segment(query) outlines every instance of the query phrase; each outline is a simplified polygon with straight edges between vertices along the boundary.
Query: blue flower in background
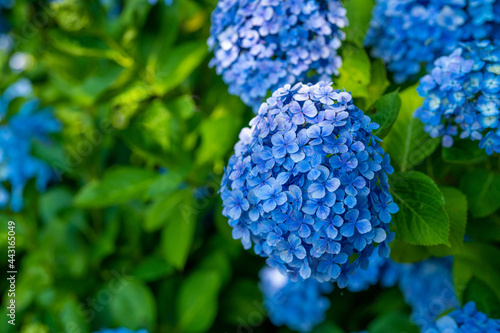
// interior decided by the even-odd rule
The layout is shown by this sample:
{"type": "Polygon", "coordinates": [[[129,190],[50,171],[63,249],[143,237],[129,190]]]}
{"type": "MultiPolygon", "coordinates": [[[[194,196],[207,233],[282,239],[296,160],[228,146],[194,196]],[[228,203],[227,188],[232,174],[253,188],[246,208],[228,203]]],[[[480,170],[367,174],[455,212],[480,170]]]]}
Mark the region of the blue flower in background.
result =
{"type": "Polygon", "coordinates": [[[388,258],[382,258],[373,253],[371,256],[363,260],[361,267],[349,279],[348,290],[354,292],[365,290],[374,285],[379,284],[383,287],[390,287],[398,285],[407,303],[412,308],[411,320],[422,329],[431,327],[436,318],[446,312],[457,307],[459,303],[452,280],[451,266],[452,262],[451,257],[430,259],[412,264],[403,264],[397,263],[388,258]]]}
{"type": "Polygon", "coordinates": [[[399,286],[407,304],[412,308],[411,320],[423,330],[433,325],[433,321],[443,313],[459,306],[459,302],[455,290],[453,283],[451,269],[452,262],[451,257],[446,257],[427,260],[413,264],[407,264],[401,265],[403,270],[399,283],[399,286]]]}
{"type": "Polygon", "coordinates": [[[93,333],[147,333],[149,332],[145,329],[141,329],[137,331],[135,331],[125,328],[119,328],[115,329],[102,329],[93,333]]]}
{"type": "Polygon", "coordinates": [[[471,301],[465,305],[463,308],[455,310],[449,314],[438,319],[434,325],[434,326],[423,331],[423,333],[500,333],[500,319],[491,319],[485,314],[477,310],[475,303],[471,301]]]}
{"type": "MultiPolygon", "coordinates": [[[[339,0],[316,1],[302,0],[278,1],[221,0],[212,14],[212,23],[208,45],[215,52],[209,66],[215,66],[217,72],[229,86],[229,92],[240,97],[248,105],[253,107],[255,112],[269,91],[273,91],[287,84],[294,84],[309,79],[317,83],[320,79],[330,81],[332,75],[337,74],[343,60],[336,53],[346,35],[340,29],[347,26],[346,11],[339,0]]],[[[294,113],[303,113],[300,109],[294,113]]],[[[295,119],[300,121],[300,115],[295,119]]]]}
{"type": "Polygon", "coordinates": [[[329,83],[321,82],[315,85],[299,84],[278,89],[260,108],[259,113],[250,123],[251,127],[243,129],[240,134],[240,140],[235,146],[235,153],[230,159],[224,174],[220,191],[223,202],[223,212],[233,229],[233,237],[241,240],[245,249],[249,249],[253,242],[255,253],[268,258],[268,264],[279,269],[283,274],[298,275],[303,279],[313,277],[320,281],[336,281],[340,287],[345,287],[351,274],[370,256],[378,243],[377,255],[388,258],[390,250],[388,244],[394,237],[389,227],[391,215],[398,211],[398,206],[392,201],[387,175],[393,172],[389,157],[379,145],[379,139],[370,133],[379,126],[370,122],[370,118],[354,105],[350,94],[332,88],[329,83]],[[350,262],[349,258],[354,255],[359,258],[350,262]],[[295,118],[300,110],[304,111],[299,118],[295,118]]]}
{"type": "Polygon", "coordinates": [[[281,274],[277,269],[267,267],[261,270],[260,275],[261,281],[259,286],[263,294],[264,306],[272,323],[277,326],[286,325],[291,329],[301,332],[310,332],[317,325],[321,323],[325,320],[325,314],[330,305],[328,298],[324,296],[333,291],[333,285],[327,282],[321,283],[311,279],[305,280],[300,279],[293,281],[281,274]]]}
{"type": "Polygon", "coordinates": [[[32,140],[39,140],[44,141],[48,140],[48,134],[60,131],[60,124],[53,116],[52,111],[47,108],[39,110],[39,101],[35,99],[28,100],[22,105],[17,113],[6,118],[10,102],[18,97],[26,97],[32,93],[31,83],[27,80],[21,80],[8,87],[0,97],[0,122],[3,118],[6,123],[0,124],[0,209],[5,208],[8,203],[13,211],[20,211],[23,207],[23,191],[26,184],[31,178],[36,178],[36,186],[39,191],[44,191],[48,183],[53,178],[53,172],[49,165],[31,155],[32,140]],[[10,190],[5,189],[4,184],[9,184],[10,190]]]}
{"type": "Polygon", "coordinates": [[[421,79],[418,89],[419,94],[425,98],[423,105],[415,111],[414,116],[420,119],[425,125],[424,129],[434,138],[442,136],[442,143],[444,147],[451,147],[454,141],[453,137],[458,135],[462,139],[480,140],[479,147],[485,150],[488,155],[500,152],[500,46],[492,44],[488,41],[464,44],[448,56],[441,57],[435,61],[433,71],[421,79]]]}
{"type": "Polygon", "coordinates": [[[434,60],[443,55],[449,54],[457,47],[459,42],[479,40],[486,38],[495,39],[500,38],[500,1],[490,0],[485,1],[469,0],[436,0],[432,1],[424,0],[377,0],[373,12],[369,30],[364,43],[370,47],[372,56],[382,59],[394,75],[394,80],[398,83],[402,83],[420,72],[423,64],[431,65],[434,60]]]}
{"type": "Polygon", "coordinates": [[[400,279],[403,271],[403,265],[395,263],[389,258],[385,258],[378,256],[375,250],[372,255],[366,259],[365,258],[366,269],[358,269],[349,279],[349,284],[347,285],[347,289],[352,292],[357,292],[365,290],[374,285],[379,284],[383,287],[387,288],[395,286],[400,279]]]}

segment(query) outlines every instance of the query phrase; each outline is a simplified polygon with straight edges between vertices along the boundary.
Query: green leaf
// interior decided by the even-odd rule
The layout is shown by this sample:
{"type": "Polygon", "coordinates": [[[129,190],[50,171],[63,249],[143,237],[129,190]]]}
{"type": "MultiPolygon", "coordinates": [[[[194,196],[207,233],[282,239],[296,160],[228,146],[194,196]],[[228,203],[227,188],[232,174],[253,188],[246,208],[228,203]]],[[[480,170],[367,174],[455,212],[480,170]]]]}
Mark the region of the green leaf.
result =
{"type": "Polygon", "coordinates": [[[162,175],[150,185],[146,194],[146,199],[151,199],[157,197],[164,197],[166,196],[178,188],[179,185],[185,176],[187,172],[186,170],[168,170],[167,173],[162,175]]]}
{"type": "Polygon", "coordinates": [[[393,311],[382,315],[373,320],[368,327],[368,331],[371,333],[399,333],[403,332],[410,333],[417,333],[419,332],[418,328],[411,323],[408,315],[402,312],[398,311],[393,311]]]}
{"type": "Polygon", "coordinates": [[[376,59],[372,62],[371,71],[371,81],[367,88],[369,95],[365,102],[365,109],[371,107],[373,103],[379,99],[384,93],[390,84],[389,80],[387,79],[387,75],[384,63],[381,59],[376,59]]]}
{"type": "Polygon", "coordinates": [[[196,216],[198,212],[190,190],[175,193],[175,200],[179,199],[178,204],[171,208],[171,213],[168,217],[167,224],[162,231],[161,246],[163,255],[167,262],[179,269],[183,268],[186,262],[194,235],[196,224],[196,216]]]}
{"type": "Polygon", "coordinates": [[[460,184],[460,188],[467,196],[469,204],[469,208],[472,216],[479,218],[488,216],[500,208],[500,174],[491,171],[481,170],[475,170],[470,172],[469,172],[462,177],[460,184]]]}
{"type": "Polygon", "coordinates": [[[397,174],[392,176],[390,189],[395,201],[399,206],[400,211],[394,216],[397,237],[413,245],[431,245],[444,244],[451,247],[448,237],[450,228],[450,222],[444,207],[445,201],[444,197],[434,182],[429,177],[422,173],[413,171],[405,173],[397,174]]]}
{"type": "Polygon", "coordinates": [[[486,284],[477,278],[473,277],[470,281],[466,288],[464,292],[463,299],[464,304],[470,301],[474,301],[476,304],[478,310],[485,313],[492,318],[500,318],[500,301],[495,295],[494,291],[486,284]]]}
{"type": "Polygon", "coordinates": [[[372,121],[373,122],[377,123],[381,126],[377,130],[373,131],[373,134],[381,138],[385,137],[387,135],[398,116],[399,111],[401,107],[401,100],[397,91],[383,96],[375,102],[374,107],[375,114],[368,113],[372,121]]]}
{"type": "Polygon", "coordinates": [[[449,240],[452,247],[447,247],[443,245],[434,246],[428,247],[429,253],[432,255],[442,257],[440,256],[454,255],[459,254],[463,248],[463,243],[467,222],[467,198],[462,192],[455,188],[449,187],[441,187],[440,189],[444,196],[445,200],[445,209],[450,221],[450,229],[449,240]]]}
{"type": "Polygon", "coordinates": [[[85,208],[95,208],[111,206],[125,203],[133,199],[141,199],[146,191],[154,180],[159,176],[155,173],[147,170],[129,167],[119,167],[105,173],[102,180],[96,180],[92,181],[83,187],[76,195],[74,201],[75,205],[85,208]]]}
{"type": "Polygon", "coordinates": [[[158,95],[162,95],[175,88],[185,80],[201,63],[205,58],[208,53],[208,49],[205,40],[200,41],[192,41],[186,42],[174,48],[173,50],[166,54],[158,61],[156,73],[156,78],[157,82],[155,86],[155,90],[158,95]]]}
{"type": "Polygon", "coordinates": [[[174,272],[174,268],[166,262],[162,257],[157,255],[152,255],[154,256],[149,257],[142,262],[135,268],[133,272],[133,276],[141,279],[146,282],[156,281],[160,279],[170,275],[174,272]]]}
{"type": "Polygon", "coordinates": [[[476,163],[481,161],[487,158],[487,153],[482,149],[478,149],[478,141],[465,140],[457,139],[451,148],[442,148],[442,156],[444,161],[452,163],[476,163]]]}
{"type": "Polygon", "coordinates": [[[219,104],[210,117],[203,122],[200,128],[200,132],[202,143],[198,150],[197,157],[197,162],[199,165],[213,161],[224,160],[233,147],[242,126],[242,119],[238,116],[243,110],[242,105],[230,103],[230,99],[219,104]],[[234,107],[239,105],[240,108],[234,107]]]}
{"type": "Polygon", "coordinates": [[[149,232],[154,231],[160,229],[164,225],[167,220],[178,213],[179,206],[183,204],[183,202],[186,198],[186,194],[185,191],[179,192],[174,192],[169,195],[167,194],[151,204],[147,210],[145,216],[144,225],[144,229],[149,232]]]}
{"type": "Polygon", "coordinates": [[[343,45],[342,52],[343,63],[341,68],[339,70],[339,78],[334,83],[335,88],[350,91],[353,97],[369,98],[367,87],[371,79],[371,64],[368,56],[363,48],[347,43],[343,45]]]}
{"type": "Polygon", "coordinates": [[[144,82],[140,81],[136,81],[131,84],[122,92],[110,101],[115,115],[112,119],[113,126],[116,128],[121,129],[128,127],[130,120],[139,110],[143,102],[154,96],[154,92],[151,87],[144,82]]]}
{"type": "Polygon", "coordinates": [[[394,123],[390,132],[384,139],[383,146],[386,152],[390,155],[396,170],[399,166],[400,171],[406,171],[413,168],[433,153],[440,143],[439,139],[432,139],[423,129],[423,124],[417,119],[413,117],[414,110],[422,105],[423,99],[418,94],[416,90],[416,86],[412,86],[401,92],[400,96],[402,104],[398,117],[394,123]]]}
{"type": "MultiPolygon", "coordinates": [[[[111,295],[109,306],[110,313],[115,326],[123,326],[133,330],[137,330],[141,328],[151,329],[156,321],[156,306],[153,294],[146,284],[133,277],[126,277],[119,276],[120,278],[114,277],[113,290],[120,289],[111,295]]],[[[102,294],[113,292],[108,288],[103,290],[102,294]]]]}
{"type": "Polygon", "coordinates": [[[449,239],[451,247],[443,245],[423,246],[412,245],[400,239],[395,239],[391,244],[391,258],[397,262],[408,263],[417,262],[428,258],[432,256],[441,257],[460,254],[463,248],[463,242],[467,220],[467,201],[465,195],[457,189],[450,187],[439,188],[443,194],[445,199],[445,203],[444,207],[450,220],[450,230],[449,239]]]}
{"type": "Polygon", "coordinates": [[[80,304],[77,299],[77,296],[69,295],[62,300],[58,300],[62,303],[57,306],[59,314],[59,318],[67,331],[80,331],[84,332],[90,330],[89,323],[84,316],[81,310],[80,304]]]}
{"type": "Polygon", "coordinates": [[[347,12],[347,16],[349,24],[344,30],[346,33],[346,40],[355,44],[359,47],[363,47],[363,42],[367,31],[369,27],[370,20],[372,15],[372,9],[374,5],[374,0],[347,0],[343,2],[344,6],[347,12]]]}
{"type": "Polygon", "coordinates": [[[72,203],[72,194],[68,188],[62,187],[56,187],[50,189],[45,193],[41,195],[40,199],[39,208],[39,214],[43,221],[47,224],[51,223],[55,219],[56,219],[59,213],[66,208],[71,207],[72,203]]]}
{"type": "Polygon", "coordinates": [[[220,286],[220,276],[215,270],[201,270],[190,275],[181,285],[177,301],[177,312],[179,316],[179,328],[184,332],[190,333],[203,332],[207,331],[211,326],[217,313],[218,301],[217,303],[220,286]]]}

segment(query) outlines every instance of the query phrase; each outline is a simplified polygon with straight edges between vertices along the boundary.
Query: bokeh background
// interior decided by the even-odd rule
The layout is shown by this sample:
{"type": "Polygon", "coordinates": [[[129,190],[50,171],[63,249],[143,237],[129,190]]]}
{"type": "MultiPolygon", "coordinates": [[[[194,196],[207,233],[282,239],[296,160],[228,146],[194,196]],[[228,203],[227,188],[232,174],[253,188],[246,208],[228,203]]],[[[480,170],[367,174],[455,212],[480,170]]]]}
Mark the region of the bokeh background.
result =
{"type": "MultiPolygon", "coordinates": [[[[92,332],[104,327],[145,328],[151,332],[291,332],[272,325],[263,306],[258,273],[265,263],[263,259],[242,248],[240,241],[233,239],[218,194],[222,172],[240,131],[253,116],[252,110],[227,92],[227,87],[208,64],[211,57],[206,42],[209,36],[210,14],[217,4],[215,0],[174,0],[172,4],[151,4],[144,0],[114,1],[15,1],[12,7],[0,0],[0,46],[0,92],[24,77],[30,80],[41,107],[49,107],[62,126],[46,140],[35,140],[31,149],[33,156],[47,163],[55,174],[45,192],[39,193],[35,179],[28,181],[23,193],[23,209],[17,212],[7,207],[0,211],[0,221],[16,221],[16,264],[18,268],[16,297],[17,319],[15,328],[7,324],[5,306],[1,309],[0,332],[92,332]]],[[[336,288],[329,297],[331,304],[326,321],[313,331],[335,333],[358,331],[367,328],[373,333],[419,332],[409,320],[410,310],[397,287],[385,289],[374,287],[358,294],[336,288]]],[[[351,27],[347,28],[347,41],[343,47],[344,66],[337,84],[351,87],[358,106],[367,108],[383,94],[410,86],[412,81],[400,87],[392,83],[380,61],[369,59],[361,45],[370,18],[373,1],[345,0],[351,27]]],[[[432,171],[434,178],[457,184],[465,169],[454,164],[443,164],[439,148],[429,160],[423,161],[439,145],[422,132],[413,142],[415,149],[405,168],[432,171]]],[[[469,234],[486,242],[500,242],[500,218],[496,215],[487,222],[470,227],[469,234]]],[[[8,107],[8,112],[15,113],[24,101],[15,99],[8,107]]],[[[493,288],[478,281],[479,290],[487,298],[493,288]]],[[[0,237],[2,248],[7,246],[7,228],[1,228],[0,237]]],[[[403,101],[413,101],[415,95],[408,92],[403,101]]],[[[7,271],[6,258],[0,262],[0,270],[7,271]]],[[[498,161],[486,160],[490,167],[497,168],[498,161]]],[[[7,281],[1,280],[1,291],[7,290],[7,281]]],[[[500,304],[490,297],[484,304],[500,304]]],[[[490,314],[498,314],[498,308],[491,308],[490,314]]],[[[3,306],[9,300],[3,292],[3,306]]]]}

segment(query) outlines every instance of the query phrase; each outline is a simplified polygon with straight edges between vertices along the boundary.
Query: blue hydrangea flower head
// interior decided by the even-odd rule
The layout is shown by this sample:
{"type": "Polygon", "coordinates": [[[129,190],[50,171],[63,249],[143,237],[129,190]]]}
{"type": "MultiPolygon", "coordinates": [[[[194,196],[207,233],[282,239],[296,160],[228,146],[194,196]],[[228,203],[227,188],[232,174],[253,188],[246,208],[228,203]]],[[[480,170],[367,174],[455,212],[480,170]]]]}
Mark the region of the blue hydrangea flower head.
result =
{"type": "Polygon", "coordinates": [[[349,277],[349,282],[347,286],[347,289],[352,292],[357,292],[366,290],[371,286],[379,284],[383,287],[387,288],[395,286],[398,282],[403,271],[403,267],[402,264],[394,263],[391,258],[380,257],[375,250],[365,263],[369,266],[365,269],[358,269],[354,274],[349,277]]]}
{"type": "Polygon", "coordinates": [[[137,331],[135,331],[125,328],[121,327],[123,328],[109,329],[102,329],[99,331],[93,333],[147,333],[149,332],[145,329],[141,329],[137,331]]]}
{"type": "MultiPolygon", "coordinates": [[[[48,134],[60,131],[60,123],[54,118],[51,110],[47,108],[39,110],[39,101],[33,98],[24,103],[16,114],[6,118],[0,125],[0,209],[5,208],[8,203],[13,211],[20,211],[23,207],[23,191],[26,184],[31,178],[36,178],[36,186],[39,191],[44,191],[48,183],[54,175],[50,166],[31,155],[32,140],[48,141],[48,134]],[[10,192],[5,188],[5,184],[9,184],[10,192]]],[[[31,93],[31,84],[25,80],[21,80],[9,87],[0,98],[0,122],[5,117],[10,102],[14,99],[31,93]]]]}
{"type": "Polygon", "coordinates": [[[488,155],[500,152],[500,45],[493,44],[488,41],[464,44],[449,55],[438,58],[435,62],[431,73],[423,77],[418,88],[419,94],[425,98],[423,105],[415,111],[415,117],[419,118],[425,125],[424,129],[433,137],[442,137],[442,143],[444,147],[451,147],[454,141],[453,137],[458,136],[463,139],[479,140],[479,148],[485,149],[488,155]]]}
{"type": "Polygon", "coordinates": [[[449,54],[457,47],[458,43],[489,38],[494,39],[500,37],[500,1],[492,0],[483,1],[471,0],[377,0],[373,12],[369,30],[364,43],[370,47],[372,56],[382,59],[394,75],[394,80],[398,83],[402,83],[420,72],[423,64],[431,65],[434,60],[443,55],[449,54]]]}
{"type": "Polygon", "coordinates": [[[327,282],[321,283],[315,280],[311,279],[304,280],[300,279],[293,281],[283,275],[275,268],[266,267],[260,271],[261,282],[259,286],[263,294],[264,306],[272,323],[277,326],[287,325],[292,330],[303,332],[310,332],[317,325],[321,323],[325,320],[325,314],[330,305],[328,298],[324,296],[333,291],[333,285],[327,282]]]}
{"type": "Polygon", "coordinates": [[[471,301],[464,306],[463,308],[455,310],[449,314],[438,319],[433,327],[431,327],[423,331],[423,333],[500,333],[500,319],[491,319],[485,314],[477,310],[475,303],[471,301]]]}
{"type": "Polygon", "coordinates": [[[337,74],[342,61],[337,51],[345,37],[345,33],[340,29],[347,26],[346,11],[339,0],[318,1],[314,0],[291,0],[287,1],[271,0],[220,0],[212,15],[212,24],[208,41],[209,48],[215,53],[210,63],[229,86],[229,92],[239,97],[248,105],[257,110],[269,91],[273,91],[285,85],[304,81],[312,76],[316,83],[319,79],[330,80],[333,74],[337,74]]]}
{"type": "Polygon", "coordinates": [[[371,255],[378,244],[377,253],[386,258],[389,254],[389,244],[395,236],[389,229],[390,217],[399,210],[389,191],[388,175],[394,171],[390,164],[390,158],[379,145],[380,140],[370,132],[379,126],[353,104],[350,93],[333,89],[330,83],[322,82],[314,85],[299,83],[293,86],[287,85],[275,91],[260,108],[258,115],[250,121],[251,128],[244,128],[240,134],[240,140],[235,146],[235,152],[225,170],[220,191],[223,202],[223,214],[228,218],[235,239],[241,239],[245,249],[249,249],[253,243],[256,254],[266,257],[269,265],[293,276],[298,274],[304,279],[312,277],[320,281],[337,281],[340,288],[347,285],[349,276],[371,255]]]}
{"type": "Polygon", "coordinates": [[[459,302],[454,288],[451,271],[452,261],[450,257],[430,259],[413,264],[406,264],[402,265],[402,273],[400,278],[399,285],[405,299],[406,303],[410,305],[412,309],[411,320],[423,330],[433,325],[436,318],[445,312],[459,306],[459,302]]]}

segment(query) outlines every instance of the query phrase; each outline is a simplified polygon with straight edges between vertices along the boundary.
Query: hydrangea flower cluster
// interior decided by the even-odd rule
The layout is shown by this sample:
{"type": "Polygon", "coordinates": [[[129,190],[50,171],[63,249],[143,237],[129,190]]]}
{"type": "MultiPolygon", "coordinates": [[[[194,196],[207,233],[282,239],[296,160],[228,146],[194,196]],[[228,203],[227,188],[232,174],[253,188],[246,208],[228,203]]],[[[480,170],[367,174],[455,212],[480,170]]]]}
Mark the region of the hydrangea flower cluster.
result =
{"type": "Polygon", "coordinates": [[[125,328],[121,327],[123,328],[111,329],[102,329],[99,331],[93,333],[147,333],[149,332],[145,329],[141,329],[137,331],[135,331],[125,328]]]}
{"type": "Polygon", "coordinates": [[[263,294],[264,302],[264,306],[272,323],[277,326],[287,325],[290,329],[302,332],[310,332],[317,325],[323,322],[325,318],[325,314],[330,305],[328,298],[324,296],[333,290],[333,285],[327,282],[323,283],[318,282],[312,279],[292,281],[283,275],[275,268],[266,267],[260,271],[261,282],[259,286],[263,294]]]}
{"type": "Polygon", "coordinates": [[[490,155],[494,152],[500,152],[500,46],[493,45],[488,41],[483,41],[463,45],[448,56],[443,56],[436,60],[432,72],[421,79],[418,89],[419,94],[425,98],[423,106],[417,109],[414,115],[425,124],[424,130],[433,138],[442,137],[442,143],[444,147],[451,147],[454,141],[453,137],[458,135],[463,139],[480,140],[479,147],[485,150],[490,155]]]}
{"type": "Polygon", "coordinates": [[[399,283],[399,287],[405,299],[406,303],[410,305],[412,309],[411,320],[423,330],[433,325],[435,319],[446,311],[453,309],[459,306],[459,302],[454,288],[451,271],[452,262],[451,257],[445,257],[426,260],[418,263],[401,265],[403,270],[399,283]]]}
{"type": "Polygon", "coordinates": [[[370,286],[378,284],[385,288],[393,287],[397,284],[403,271],[403,265],[395,263],[391,259],[378,256],[375,251],[368,259],[369,264],[366,270],[360,269],[350,276],[348,286],[347,284],[347,289],[352,292],[357,292],[367,290],[370,286]]]}
{"type": "Polygon", "coordinates": [[[451,53],[459,44],[457,43],[488,38],[494,39],[500,37],[500,1],[492,0],[485,1],[469,0],[378,0],[374,8],[369,30],[365,40],[366,45],[372,47],[371,52],[372,56],[380,58],[388,65],[388,69],[394,73],[394,80],[401,84],[421,71],[423,63],[431,65],[434,60],[443,55],[451,53]]]}
{"type": "Polygon", "coordinates": [[[208,41],[209,48],[215,52],[209,66],[215,66],[217,72],[229,86],[229,92],[238,96],[256,111],[269,91],[273,91],[286,84],[301,82],[313,76],[315,82],[322,80],[330,80],[333,74],[338,74],[338,69],[342,63],[341,57],[337,55],[337,51],[345,37],[345,33],[339,30],[347,25],[346,11],[339,0],[291,0],[287,1],[271,0],[220,0],[212,15],[212,24],[208,41]]]}
{"type": "MultiPolygon", "coordinates": [[[[16,114],[7,118],[7,123],[0,126],[0,209],[5,208],[8,203],[13,211],[20,211],[23,207],[23,190],[29,179],[36,178],[36,186],[39,191],[44,191],[48,183],[52,178],[54,173],[49,165],[31,155],[32,140],[46,140],[49,133],[60,131],[60,123],[54,118],[51,109],[39,109],[39,100],[33,99],[24,103],[16,114]],[[10,193],[1,183],[10,183],[10,193]]],[[[8,88],[0,98],[0,121],[6,116],[9,104],[13,99],[31,94],[31,84],[25,80],[21,80],[8,88]]]]}
{"type": "Polygon", "coordinates": [[[463,309],[458,309],[443,317],[437,320],[434,327],[429,328],[423,331],[423,333],[492,333],[500,333],[500,319],[491,319],[485,314],[477,310],[474,302],[471,301],[464,306],[463,309]]]}
{"type": "Polygon", "coordinates": [[[388,175],[394,171],[390,164],[390,158],[379,145],[380,140],[370,132],[379,126],[355,106],[349,93],[333,89],[329,83],[321,82],[315,85],[306,85],[299,83],[292,87],[288,85],[275,91],[260,108],[258,115],[250,122],[251,128],[244,128],[224,174],[220,191],[223,202],[223,213],[228,219],[235,239],[241,239],[245,249],[249,249],[254,242],[254,252],[266,258],[269,265],[293,276],[299,274],[304,279],[313,277],[320,281],[337,281],[341,289],[347,285],[349,276],[360,266],[368,267],[368,259],[378,243],[377,253],[388,258],[390,250],[388,245],[395,236],[389,230],[390,216],[399,210],[389,191],[388,175]],[[350,262],[349,258],[354,254],[358,257],[350,262]]]}

